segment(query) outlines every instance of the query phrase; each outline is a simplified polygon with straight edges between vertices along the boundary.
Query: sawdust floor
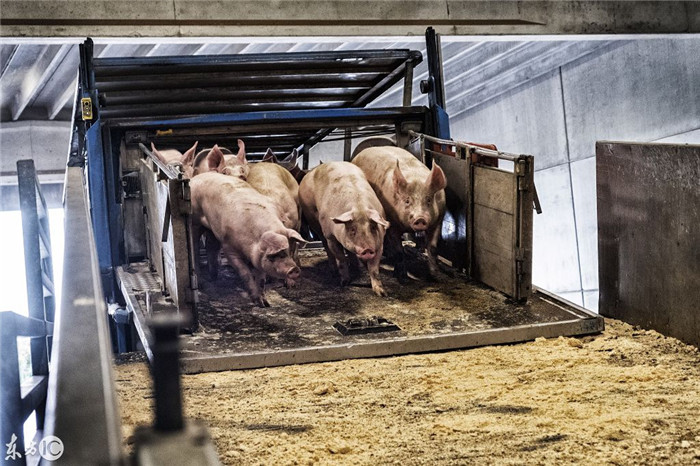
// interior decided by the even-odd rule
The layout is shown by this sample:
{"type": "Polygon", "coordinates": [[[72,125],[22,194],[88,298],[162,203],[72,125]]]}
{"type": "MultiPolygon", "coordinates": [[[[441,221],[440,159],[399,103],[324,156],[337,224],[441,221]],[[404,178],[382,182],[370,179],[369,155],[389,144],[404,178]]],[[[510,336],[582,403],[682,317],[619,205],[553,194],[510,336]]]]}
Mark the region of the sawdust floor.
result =
{"type": "MultiPolygon", "coordinates": [[[[203,420],[208,426],[224,464],[473,464],[700,464],[700,354],[697,349],[651,331],[639,330],[615,320],[606,320],[606,332],[596,336],[543,340],[517,345],[479,348],[461,351],[183,376],[183,384],[186,416],[203,420]]],[[[129,449],[134,425],[151,423],[152,400],[147,366],[142,362],[116,366],[125,443],[129,449]]]]}

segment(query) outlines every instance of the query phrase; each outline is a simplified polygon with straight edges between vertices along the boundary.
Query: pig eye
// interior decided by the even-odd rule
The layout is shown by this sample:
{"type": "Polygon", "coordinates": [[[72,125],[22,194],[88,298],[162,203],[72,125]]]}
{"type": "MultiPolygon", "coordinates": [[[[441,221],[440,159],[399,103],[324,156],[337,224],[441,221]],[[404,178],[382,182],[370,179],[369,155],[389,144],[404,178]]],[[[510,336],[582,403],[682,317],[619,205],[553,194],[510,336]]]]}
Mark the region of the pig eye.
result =
{"type": "Polygon", "coordinates": [[[410,203],[410,198],[406,198],[404,201],[406,205],[409,205],[410,203]]]}
{"type": "Polygon", "coordinates": [[[428,203],[432,202],[432,198],[431,196],[427,196],[429,197],[425,197],[427,198],[425,199],[427,203],[428,203]]]}

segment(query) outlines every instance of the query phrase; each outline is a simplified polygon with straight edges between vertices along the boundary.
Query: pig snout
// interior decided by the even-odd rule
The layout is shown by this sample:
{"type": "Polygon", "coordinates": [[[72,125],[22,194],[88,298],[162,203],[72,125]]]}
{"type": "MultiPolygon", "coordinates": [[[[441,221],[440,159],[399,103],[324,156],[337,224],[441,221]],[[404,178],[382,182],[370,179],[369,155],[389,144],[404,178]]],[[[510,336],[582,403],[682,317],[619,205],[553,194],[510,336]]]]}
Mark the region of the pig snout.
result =
{"type": "Polygon", "coordinates": [[[375,249],[371,248],[363,248],[357,247],[356,250],[356,254],[359,259],[363,261],[367,261],[371,260],[376,256],[376,252],[375,249]]]}
{"type": "Polygon", "coordinates": [[[299,279],[301,273],[299,267],[295,266],[289,268],[286,274],[286,277],[291,280],[295,281],[299,279]]]}
{"type": "Polygon", "coordinates": [[[415,231],[425,231],[428,227],[428,221],[425,216],[419,216],[415,218],[414,218],[411,223],[411,228],[415,231]]]}

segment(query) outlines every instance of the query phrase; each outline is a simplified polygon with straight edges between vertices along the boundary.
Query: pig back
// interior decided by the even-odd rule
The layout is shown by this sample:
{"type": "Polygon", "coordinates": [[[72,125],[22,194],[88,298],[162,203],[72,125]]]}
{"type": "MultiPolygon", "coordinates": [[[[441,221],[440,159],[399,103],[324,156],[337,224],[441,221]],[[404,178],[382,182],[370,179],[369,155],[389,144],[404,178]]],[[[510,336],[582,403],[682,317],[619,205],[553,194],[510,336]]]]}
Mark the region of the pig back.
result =
{"type": "Polygon", "coordinates": [[[213,172],[207,172],[193,178],[190,182],[191,201],[194,221],[210,229],[218,240],[238,250],[245,250],[257,242],[261,235],[267,231],[286,231],[285,227],[277,216],[277,209],[273,202],[258,192],[246,182],[237,178],[213,172]]]}
{"type": "Polygon", "coordinates": [[[329,162],[321,165],[309,172],[302,182],[312,187],[318,210],[323,212],[326,216],[331,217],[339,215],[348,210],[370,208],[376,210],[383,215],[382,205],[368,181],[360,168],[348,162],[329,162]]]}
{"type": "Polygon", "coordinates": [[[247,179],[248,183],[260,193],[269,198],[276,206],[278,210],[280,218],[286,227],[298,230],[300,226],[299,185],[290,172],[286,169],[276,164],[270,163],[257,163],[252,165],[247,179]]]}

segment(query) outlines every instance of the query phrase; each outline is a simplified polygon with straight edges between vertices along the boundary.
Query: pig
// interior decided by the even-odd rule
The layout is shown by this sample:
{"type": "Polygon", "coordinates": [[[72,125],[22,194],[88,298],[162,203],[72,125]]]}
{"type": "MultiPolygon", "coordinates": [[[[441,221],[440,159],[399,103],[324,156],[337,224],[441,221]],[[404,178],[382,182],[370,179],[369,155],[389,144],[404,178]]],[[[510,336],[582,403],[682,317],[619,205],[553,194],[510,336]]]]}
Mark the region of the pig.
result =
{"type": "Polygon", "coordinates": [[[297,149],[293,149],[290,155],[285,158],[286,159],[279,160],[273,152],[269,148],[261,162],[271,162],[286,168],[292,175],[299,184],[305,175],[306,175],[307,171],[302,169],[297,165],[298,155],[297,149]]]}
{"type": "Polygon", "coordinates": [[[174,149],[158,150],[152,141],[151,146],[151,150],[155,157],[165,164],[168,165],[179,168],[187,178],[192,178],[192,162],[195,155],[198,142],[195,142],[194,145],[183,154],[174,149]]]}
{"type": "MultiPolygon", "coordinates": [[[[286,227],[278,217],[276,206],[267,198],[241,179],[223,174],[213,170],[198,175],[190,181],[190,186],[193,223],[209,229],[220,244],[224,253],[243,281],[254,305],[268,307],[269,303],[265,297],[264,288],[266,275],[295,282],[300,276],[300,269],[291,257],[290,242],[305,242],[295,230],[286,227]]],[[[218,162],[215,155],[213,162],[218,162]]]]}
{"type": "Polygon", "coordinates": [[[225,161],[223,169],[220,173],[240,178],[245,181],[249,173],[250,168],[246,158],[245,143],[238,138],[237,142],[239,150],[236,156],[229,149],[215,145],[210,149],[205,149],[197,153],[192,160],[192,177],[209,170],[211,164],[206,161],[216,153],[215,159],[217,163],[213,164],[218,167],[221,156],[225,161]]]}
{"type": "MultiPolygon", "coordinates": [[[[247,180],[250,185],[273,201],[278,206],[279,216],[285,226],[298,230],[300,226],[301,216],[298,191],[300,186],[289,171],[280,165],[269,163],[256,163],[251,166],[247,180]]],[[[267,155],[273,153],[268,149],[267,155]]]]}
{"type": "MultiPolygon", "coordinates": [[[[277,209],[278,217],[286,227],[298,231],[301,226],[301,214],[299,202],[299,185],[290,172],[281,166],[271,163],[256,163],[251,165],[247,181],[250,185],[273,202],[277,209]]],[[[295,241],[292,252],[295,262],[299,265],[297,246],[295,241]]],[[[287,286],[291,284],[286,282],[287,286]]]]}
{"type": "Polygon", "coordinates": [[[358,258],[367,265],[373,292],[379,296],[387,296],[379,276],[379,265],[382,254],[384,237],[389,224],[385,218],[384,210],[379,200],[359,168],[348,162],[330,162],[319,166],[309,172],[300,183],[299,196],[303,214],[311,227],[321,239],[328,255],[330,267],[339,273],[341,286],[349,283],[348,264],[344,253],[348,251],[349,258],[355,262],[358,258]]]}
{"type": "Polygon", "coordinates": [[[382,146],[365,148],[352,160],[353,164],[362,169],[369,183],[375,191],[393,227],[387,238],[387,252],[393,254],[396,260],[395,275],[402,281],[406,281],[407,275],[400,235],[407,233],[425,234],[426,247],[430,274],[430,278],[434,278],[438,270],[437,263],[437,244],[445,211],[445,189],[447,182],[444,173],[435,162],[430,170],[409,152],[397,147],[382,146]]]}

